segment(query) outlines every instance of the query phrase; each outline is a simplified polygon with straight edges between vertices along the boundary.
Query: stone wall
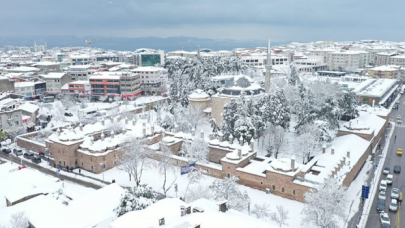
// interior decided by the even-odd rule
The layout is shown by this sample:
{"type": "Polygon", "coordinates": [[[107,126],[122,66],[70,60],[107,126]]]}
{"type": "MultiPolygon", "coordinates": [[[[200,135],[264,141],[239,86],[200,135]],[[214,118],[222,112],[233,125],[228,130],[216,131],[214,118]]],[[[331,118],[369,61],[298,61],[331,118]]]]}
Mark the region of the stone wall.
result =
{"type": "Polygon", "coordinates": [[[46,146],[45,144],[39,143],[23,137],[17,137],[16,142],[17,146],[33,151],[38,152],[40,151],[45,152],[46,146]]]}
{"type": "Polygon", "coordinates": [[[219,164],[221,159],[227,155],[225,154],[232,152],[232,150],[224,148],[220,148],[217,146],[209,146],[208,161],[212,162],[217,163],[219,164]]]}
{"type": "Polygon", "coordinates": [[[350,172],[348,173],[343,181],[343,185],[347,187],[351,186],[350,185],[357,176],[361,169],[365,163],[373,148],[371,144],[370,145],[366,151],[360,158],[357,163],[353,166],[350,172]]]}

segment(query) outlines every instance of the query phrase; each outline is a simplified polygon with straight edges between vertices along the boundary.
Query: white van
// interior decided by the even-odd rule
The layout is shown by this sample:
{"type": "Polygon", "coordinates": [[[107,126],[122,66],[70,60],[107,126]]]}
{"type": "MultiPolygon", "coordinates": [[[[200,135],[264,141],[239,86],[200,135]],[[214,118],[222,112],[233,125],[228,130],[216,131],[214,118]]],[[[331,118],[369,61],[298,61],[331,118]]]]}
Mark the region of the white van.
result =
{"type": "Polygon", "coordinates": [[[98,111],[98,108],[94,107],[90,107],[92,108],[80,109],[79,110],[79,117],[88,118],[90,118],[95,117],[98,111]]]}

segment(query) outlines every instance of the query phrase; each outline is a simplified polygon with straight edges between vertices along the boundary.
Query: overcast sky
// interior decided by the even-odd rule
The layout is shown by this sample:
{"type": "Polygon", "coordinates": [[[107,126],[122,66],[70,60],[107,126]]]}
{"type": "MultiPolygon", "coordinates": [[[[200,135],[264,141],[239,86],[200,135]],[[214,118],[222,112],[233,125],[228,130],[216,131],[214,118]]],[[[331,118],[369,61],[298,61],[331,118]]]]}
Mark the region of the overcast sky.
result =
{"type": "Polygon", "coordinates": [[[313,41],[329,39],[339,41],[348,40],[375,39],[401,41],[405,38],[404,20],[405,0],[397,0],[297,0],[202,0],[198,1],[186,0],[152,0],[146,1],[128,0],[2,0],[0,6],[0,36],[49,35],[103,36],[126,37],[140,37],[153,36],[162,37],[185,36],[205,38],[255,39],[264,40],[270,38],[276,42],[291,41],[313,41]]]}

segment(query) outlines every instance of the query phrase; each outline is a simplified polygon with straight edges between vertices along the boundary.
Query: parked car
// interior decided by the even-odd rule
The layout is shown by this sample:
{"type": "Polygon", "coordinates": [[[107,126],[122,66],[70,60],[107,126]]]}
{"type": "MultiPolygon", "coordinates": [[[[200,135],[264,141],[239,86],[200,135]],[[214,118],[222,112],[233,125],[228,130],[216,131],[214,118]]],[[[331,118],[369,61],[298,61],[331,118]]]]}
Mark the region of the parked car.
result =
{"type": "Polygon", "coordinates": [[[397,188],[393,188],[391,191],[391,198],[396,199],[400,198],[399,197],[399,189],[397,188]]]}
{"type": "Polygon", "coordinates": [[[377,208],[377,212],[381,212],[385,210],[385,200],[381,199],[378,199],[377,208]]]}
{"type": "Polygon", "coordinates": [[[391,185],[393,180],[393,175],[389,174],[389,176],[388,174],[386,180],[387,184],[387,185],[391,185]]]}
{"type": "Polygon", "coordinates": [[[394,104],[393,109],[397,109],[397,105],[395,105],[394,104]]]}
{"type": "Polygon", "coordinates": [[[32,159],[34,156],[35,155],[31,152],[28,152],[24,153],[23,157],[27,159],[32,159]]]}
{"type": "Polygon", "coordinates": [[[398,114],[397,119],[402,119],[400,114],[399,116],[398,114]]]}
{"type": "Polygon", "coordinates": [[[403,152],[402,148],[398,148],[396,154],[398,155],[402,155],[403,153],[403,152]]]}
{"type": "Polygon", "coordinates": [[[383,223],[382,225],[381,223],[381,228],[390,228],[390,224],[383,223]]]}
{"type": "Polygon", "coordinates": [[[389,174],[390,170],[390,168],[389,167],[385,167],[383,171],[383,174],[389,174]]]}
{"type": "Polygon", "coordinates": [[[37,155],[35,156],[30,160],[33,162],[39,164],[37,163],[41,163],[41,156],[37,155]]]}
{"type": "Polygon", "coordinates": [[[23,153],[21,149],[15,149],[17,148],[13,149],[13,153],[17,156],[23,155],[23,153]]]}
{"type": "Polygon", "coordinates": [[[380,191],[386,191],[387,186],[387,182],[385,180],[381,180],[379,188],[380,191]]]}
{"type": "Polygon", "coordinates": [[[203,213],[204,211],[202,208],[198,207],[194,207],[193,209],[193,213],[203,213]]]}
{"type": "Polygon", "coordinates": [[[397,119],[397,123],[400,124],[402,124],[402,119],[397,119]]]}
{"type": "Polygon", "coordinates": [[[68,112],[64,113],[64,116],[71,117],[74,115],[71,113],[66,113],[68,112]]]}
{"type": "Polygon", "coordinates": [[[380,191],[379,193],[379,197],[377,198],[385,200],[386,198],[386,192],[384,191],[380,191]]]}
{"type": "Polygon", "coordinates": [[[381,213],[380,218],[382,224],[387,223],[385,224],[390,224],[390,220],[388,214],[384,212],[385,213],[381,213]]]}
{"type": "Polygon", "coordinates": [[[10,154],[11,152],[11,150],[7,148],[3,148],[5,149],[2,149],[2,153],[3,152],[7,154],[10,154]]]}
{"type": "Polygon", "coordinates": [[[394,168],[394,172],[396,173],[400,173],[401,171],[401,166],[399,165],[395,165],[394,168]]]}
{"type": "Polygon", "coordinates": [[[392,199],[390,204],[389,209],[391,211],[397,211],[398,209],[398,204],[396,199],[392,199]]]}

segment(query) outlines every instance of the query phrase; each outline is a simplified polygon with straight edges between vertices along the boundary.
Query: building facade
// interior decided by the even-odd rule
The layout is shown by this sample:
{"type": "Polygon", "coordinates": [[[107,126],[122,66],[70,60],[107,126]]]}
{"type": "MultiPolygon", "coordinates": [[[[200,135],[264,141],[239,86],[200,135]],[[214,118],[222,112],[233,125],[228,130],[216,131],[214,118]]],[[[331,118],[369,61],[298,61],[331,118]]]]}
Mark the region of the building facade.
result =
{"type": "Polygon", "coordinates": [[[70,82],[71,82],[71,76],[65,73],[50,73],[46,75],[39,75],[38,77],[44,81],[46,82],[46,92],[49,94],[58,94],[61,92],[61,88],[66,84],[70,82]]]}

